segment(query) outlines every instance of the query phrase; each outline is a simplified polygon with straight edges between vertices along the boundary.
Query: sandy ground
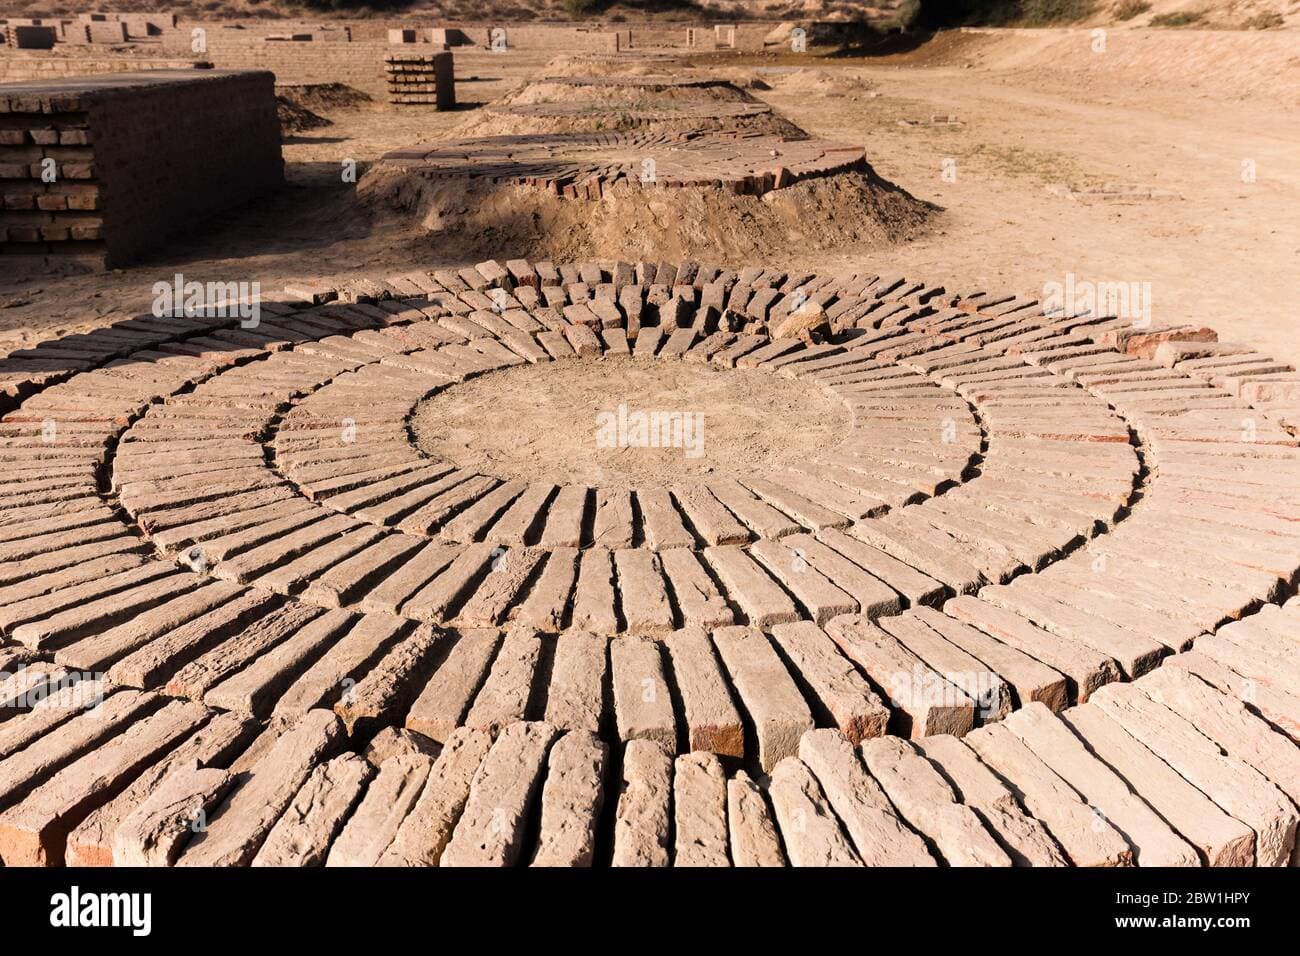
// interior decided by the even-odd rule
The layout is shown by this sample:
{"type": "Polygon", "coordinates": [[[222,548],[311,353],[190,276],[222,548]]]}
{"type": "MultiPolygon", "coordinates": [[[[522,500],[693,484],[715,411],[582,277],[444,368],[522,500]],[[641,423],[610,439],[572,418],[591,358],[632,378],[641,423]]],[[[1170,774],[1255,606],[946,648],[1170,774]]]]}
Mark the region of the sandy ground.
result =
{"type": "MultiPolygon", "coordinates": [[[[863,142],[878,173],[942,209],[921,235],[881,251],[846,247],[830,254],[776,246],[754,259],[792,267],[900,272],[962,290],[985,288],[1039,295],[1050,281],[1149,283],[1153,319],[1204,324],[1300,365],[1300,326],[1287,293],[1300,287],[1300,188],[1296,58],[1277,34],[1170,34],[1157,37],[1161,57],[1184,68],[1143,67],[1142,49],[1115,45],[1113,54],[1084,58],[1085,71],[1048,69],[1058,47],[1089,43],[1087,31],[1035,31],[1022,41],[1015,33],[995,37],[995,48],[947,41],[888,58],[818,62],[817,67],[857,78],[858,84],[777,83],[759,95],[814,135],[863,142]],[[1048,184],[1095,185],[1111,181],[1175,193],[1177,198],[1094,204],[1053,195],[1048,184]],[[960,126],[903,128],[898,120],[955,114],[960,126]],[[1222,84],[1208,83],[1200,66],[1217,60],[1222,84]],[[823,84],[834,96],[808,89],[823,84]]],[[[152,283],[182,271],[188,279],[259,280],[267,290],[298,276],[465,264],[464,255],[434,240],[384,227],[354,201],[353,187],[339,174],[346,159],[365,164],[388,149],[451,134],[465,113],[399,112],[378,105],[331,115],[335,123],[285,143],[289,188],[265,202],[194,227],[145,263],[109,275],[27,279],[0,275],[0,351],[147,310],[152,283]]],[[[466,103],[483,103],[543,69],[543,60],[515,53],[463,63],[458,95],[466,103]]],[[[792,69],[809,64],[766,61],[745,68],[792,69]]]]}
{"type": "Polygon", "coordinates": [[[756,460],[772,465],[795,464],[835,444],[851,428],[852,414],[843,402],[818,388],[752,370],[725,370],[681,362],[664,362],[649,366],[629,363],[573,361],[508,369],[473,379],[429,398],[419,407],[410,427],[418,445],[427,452],[467,468],[504,478],[615,488],[670,484],[683,478],[703,479],[749,475],[756,460]]]}

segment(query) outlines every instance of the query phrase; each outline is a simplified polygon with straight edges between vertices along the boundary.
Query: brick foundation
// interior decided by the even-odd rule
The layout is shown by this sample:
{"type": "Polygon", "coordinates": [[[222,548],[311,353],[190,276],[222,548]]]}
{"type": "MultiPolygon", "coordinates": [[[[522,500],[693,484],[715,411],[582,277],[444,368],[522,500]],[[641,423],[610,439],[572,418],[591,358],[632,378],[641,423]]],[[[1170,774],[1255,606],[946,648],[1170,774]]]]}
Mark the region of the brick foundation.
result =
{"type": "Polygon", "coordinates": [[[148,72],[0,85],[0,255],[37,255],[54,262],[71,257],[110,267],[130,261],[172,233],[190,228],[202,218],[272,190],[284,180],[272,74],[264,71],[157,70],[148,72]]]}

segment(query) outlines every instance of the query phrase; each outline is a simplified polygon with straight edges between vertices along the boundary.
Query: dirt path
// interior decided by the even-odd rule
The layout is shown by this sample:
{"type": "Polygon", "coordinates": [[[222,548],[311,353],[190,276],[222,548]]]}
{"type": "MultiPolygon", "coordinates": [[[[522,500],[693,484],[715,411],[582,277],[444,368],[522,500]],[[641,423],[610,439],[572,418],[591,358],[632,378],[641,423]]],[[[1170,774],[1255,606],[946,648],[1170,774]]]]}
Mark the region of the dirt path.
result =
{"type": "Polygon", "coordinates": [[[1300,362],[1300,324],[1280,291],[1300,286],[1300,173],[1288,159],[1300,146],[1300,125],[1262,107],[1200,101],[1194,115],[1171,116],[1139,99],[1128,103],[1099,102],[1017,85],[1010,77],[949,69],[889,69],[877,67],[858,71],[881,95],[875,99],[815,101],[776,93],[763,95],[779,109],[791,111],[810,132],[829,137],[851,136],[868,144],[870,159],[883,176],[945,208],[936,232],[895,249],[891,264],[904,273],[950,278],[954,283],[1041,293],[1044,282],[1064,282],[1066,274],[1094,282],[1150,282],[1154,318],[1205,323],[1293,362],[1300,362]],[[1141,184],[1175,192],[1181,199],[1088,204],[1049,194],[1048,182],[1109,182],[1141,184]],[[934,115],[958,115],[961,128],[901,128],[896,120],[934,115]],[[1242,161],[1255,160],[1257,182],[1241,182],[1242,161]],[[942,181],[944,159],[955,159],[956,182],[942,181]]]}

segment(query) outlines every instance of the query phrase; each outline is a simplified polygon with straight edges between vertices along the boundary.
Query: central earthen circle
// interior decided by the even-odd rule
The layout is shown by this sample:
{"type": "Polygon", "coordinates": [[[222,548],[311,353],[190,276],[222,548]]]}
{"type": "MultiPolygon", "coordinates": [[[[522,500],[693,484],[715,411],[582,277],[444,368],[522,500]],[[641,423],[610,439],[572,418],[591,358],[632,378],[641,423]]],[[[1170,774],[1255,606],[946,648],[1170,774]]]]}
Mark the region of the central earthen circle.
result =
{"type": "Polygon", "coordinates": [[[668,485],[683,481],[752,477],[766,468],[803,463],[835,447],[851,428],[852,414],[843,402],[815,386],[752,370],[723,370],[681,362],[654,363],[566,361],[505,369],[451,387],[421,402],[411,425],[415,440],[425,453],[499,478],[611,488],[668,485]]]}

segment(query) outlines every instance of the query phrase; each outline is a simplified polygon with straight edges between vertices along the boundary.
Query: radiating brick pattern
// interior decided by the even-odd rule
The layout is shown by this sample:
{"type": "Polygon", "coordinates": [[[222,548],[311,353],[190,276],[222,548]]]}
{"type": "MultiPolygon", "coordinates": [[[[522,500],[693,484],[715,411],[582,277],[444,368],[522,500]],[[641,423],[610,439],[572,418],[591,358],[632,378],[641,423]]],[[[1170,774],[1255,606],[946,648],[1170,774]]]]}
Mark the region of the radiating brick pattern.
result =
{"type": "Polygon", "coordinates": [[[687,262],[559,263],[508,260],[464,269],[300,283],[263,302],[261,320],[142,317],[17,353],[0,363],[0,635],[0,858],[6,863],[590,865],[1287,865],[1294,853],[1300,773],[1296,661],[1300,462],[1289,371],[1198,326],[1142,327],[1098,316],[1045,316],[1032,300],[951,290],[889,274],[815,275],[687,262]],[[550,488],[465,470],[418,453],[405,426],[417,401],[465,380],[525,364],[686,361],[773,375],[836,394],[854,409],[854,428],[798,467],[674,489],[550,488]],[[811,302],[826,318],[816,334],[778,336],[811,302]],[[187,826],[199,809],[209,823],[200,839],[187,826]]]}

